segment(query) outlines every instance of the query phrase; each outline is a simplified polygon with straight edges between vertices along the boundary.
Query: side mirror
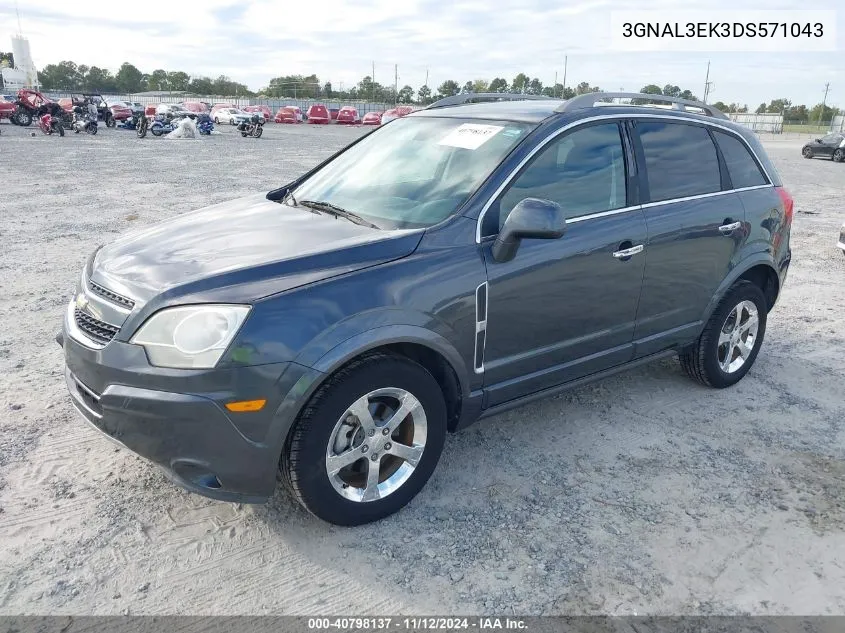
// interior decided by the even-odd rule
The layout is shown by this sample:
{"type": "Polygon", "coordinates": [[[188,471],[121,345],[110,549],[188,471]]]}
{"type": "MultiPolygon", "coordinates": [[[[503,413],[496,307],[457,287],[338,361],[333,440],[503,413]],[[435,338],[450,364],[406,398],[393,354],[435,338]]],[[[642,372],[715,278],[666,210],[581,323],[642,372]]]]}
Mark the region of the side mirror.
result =
{"type": "Polygon", "coordinates": [[[535,198],[525,198],[516,205],[505,220],[504,224],[492,246],[492,254],[495,261],[502,262],[511,260],[515,255],[522,239],[556,239],[562,237],[566,230],[566,219],[563,210],[557,203],[547,200],[535,198]]]}
{"type": "Polygon", "coordinates": [[[818,138],[816,139],[815,140],[816,143],[821,143],[822,141],[822,140],[818,138]]]}

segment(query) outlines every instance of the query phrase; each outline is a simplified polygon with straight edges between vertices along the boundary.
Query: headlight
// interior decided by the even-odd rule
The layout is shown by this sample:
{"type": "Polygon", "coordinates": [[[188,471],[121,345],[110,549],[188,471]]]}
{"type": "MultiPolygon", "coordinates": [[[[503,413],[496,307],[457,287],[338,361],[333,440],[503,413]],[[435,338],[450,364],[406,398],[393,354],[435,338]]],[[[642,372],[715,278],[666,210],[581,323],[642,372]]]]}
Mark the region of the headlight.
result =
{"type": "Polygon", "coordinates": [[[238,305],[214,305],[210,304],[170,308],[159,311],[147,320],[133,337],[131,343],[143,346],[152,365],[173,368],[213,368],[235,336],[250,310],[250,306],[238,305]]]}

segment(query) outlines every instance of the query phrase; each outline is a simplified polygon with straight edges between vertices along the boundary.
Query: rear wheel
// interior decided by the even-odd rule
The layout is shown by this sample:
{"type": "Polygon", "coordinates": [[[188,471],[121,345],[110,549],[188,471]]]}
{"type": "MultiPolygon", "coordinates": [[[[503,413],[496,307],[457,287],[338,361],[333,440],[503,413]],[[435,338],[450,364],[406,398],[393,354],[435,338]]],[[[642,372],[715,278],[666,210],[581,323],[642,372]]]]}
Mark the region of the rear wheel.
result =
{"type": "Polygon", "coordinates": [[[321,519],[339,525],[359,525],[383,518],[401,509],[421,490],[433,472],[442,451],[446,433],[446,406],[439,385],[427,370],[406,358],[384,354],[372,354],[352,362],[332,376],[312,397],[298,418],[279,466],[286,483],[303,506],[321,519]]]}
{"type": "Polygon", "coordinates": [[[813,158],[813,152],[812,148],[808,147],[804,147],[802,151],[802,154],[804,158],[808,159],[813,158]]]}
{"type": "Polygon", "coordinates": [[[764,338],[767,316],[767,303],[762,290],[755,284],[744,280],[736,283],[720,302],[710,318],[697,342],[680,354],[681,363],[688,375],[699,383],[716,388],[724,388],[737,383],[750,369],[756,358],[764,338]]]}
{"type": "Polygon", "coordinates": [[[833,155],[833,160],[836,162],[843,162],[844,159],[845,161],[845,152],[840,148],[836,149],[833,155]]]}

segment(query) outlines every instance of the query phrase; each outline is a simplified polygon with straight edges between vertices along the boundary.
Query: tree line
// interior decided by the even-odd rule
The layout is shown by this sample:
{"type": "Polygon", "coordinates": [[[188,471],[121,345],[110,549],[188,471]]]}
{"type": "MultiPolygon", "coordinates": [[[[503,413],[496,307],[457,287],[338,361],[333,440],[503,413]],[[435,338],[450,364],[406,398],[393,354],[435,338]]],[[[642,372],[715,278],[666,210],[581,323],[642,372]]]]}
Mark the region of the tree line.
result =
{"type": "MultiPolygon", "coordinates": [[[[113,75],[108,69],[63,61],[57,64],[48,64],[38,74],[42,89],[57,91],[86,91],[106,93],[129,94],[147,91],[187,92],[200,95],[237,96],[251,97],[356,100],[391,103],[427,105],[438,99],[463,93],[479,93],[484,92],[541,95],[564,99],[602,90],[586,81],[573,87],[560,84],[546,85],[539,79],[520,72],[510,81],[503,77],[469,80],[462,84],[454,80],[445,80],[435,90],[426,85],[415,88],[407,84],[396,90],[393,85],[383,85],[368,75],[350,87],[337,86],[328,81],[322,83],[316,74],[279,76],[272,79],[257,93],[223,75],[217,77],[193,76],[185,72],[160,69],[145,73],[126,61],[113,75]]],[[[840,113],[840,109],[819,103],[814,106],[794,105],[789,99],[782,98],[758,105],[756,113],[782,113],[787,121],[804,122],[829,121],[833,116],[840,113]]],[[[639,93],[677,97],[690,100],[699,100],[691,91],[672,84],[649,84],[640,88],[639,93]]],[[[749,111],[748,104],[716,102],[713,106],[727,113],[744,113],[749,111]]],[[[0,61],[14,66],[12,53],[0,52],[0,61]]]]}

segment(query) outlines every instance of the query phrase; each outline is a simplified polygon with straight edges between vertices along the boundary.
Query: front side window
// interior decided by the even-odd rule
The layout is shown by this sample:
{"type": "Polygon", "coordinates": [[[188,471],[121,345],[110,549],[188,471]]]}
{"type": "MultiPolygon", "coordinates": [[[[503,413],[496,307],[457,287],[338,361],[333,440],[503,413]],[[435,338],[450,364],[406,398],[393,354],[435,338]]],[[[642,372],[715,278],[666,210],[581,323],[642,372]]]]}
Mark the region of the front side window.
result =
{"type": "Polygon", "coordinates": [[[560,205],[568,218],[572,218],[626,207],[626,177],[624,153],[618,124],[614,122],[580,128],[565,134],[542,149],[512,182],[503,194],[490,208],[485,216],[482,234],[486,236],[498,233],[507,216],[517,203],[528,197],[550,200],[560,205]]]}
{"type": "Polygon", "coordinates": [[[422,228],[436,224],[453,214],[485,180],[507,155],[530,132],[531,126],[520,123],[444,117],[408,117],[396,120],[370,134],[337,157],[291,192],[296,201],[324,202],[357,214],[380,228],[422,228]]]}
{"type": "Polygon", "coordinates": [[[651,202],[656,202],[717,192],[721,190],[721,176],[716,148],[708,132],[704,127],[688,124],[659,121],[637,121],[636,126],[644,153],[651,202]]]}

